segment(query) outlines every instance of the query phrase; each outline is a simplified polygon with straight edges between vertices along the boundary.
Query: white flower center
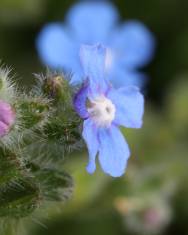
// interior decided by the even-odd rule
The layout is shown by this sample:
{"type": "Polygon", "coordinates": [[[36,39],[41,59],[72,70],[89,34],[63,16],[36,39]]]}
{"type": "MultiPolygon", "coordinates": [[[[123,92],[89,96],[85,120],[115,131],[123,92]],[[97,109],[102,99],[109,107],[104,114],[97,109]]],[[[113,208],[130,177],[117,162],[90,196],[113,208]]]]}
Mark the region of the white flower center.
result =
{"type": "Polygon", "coordinates": [[[100,96],[94,100],[90,101],[88,105],[88,111],[92,119],[96,124],[98,126],[102,127],[106,127],[110,126],[111,122],[114,120],[115,116],[115,112],[116,110],[114,105],[110,100],[103,96],[100,96]]]}

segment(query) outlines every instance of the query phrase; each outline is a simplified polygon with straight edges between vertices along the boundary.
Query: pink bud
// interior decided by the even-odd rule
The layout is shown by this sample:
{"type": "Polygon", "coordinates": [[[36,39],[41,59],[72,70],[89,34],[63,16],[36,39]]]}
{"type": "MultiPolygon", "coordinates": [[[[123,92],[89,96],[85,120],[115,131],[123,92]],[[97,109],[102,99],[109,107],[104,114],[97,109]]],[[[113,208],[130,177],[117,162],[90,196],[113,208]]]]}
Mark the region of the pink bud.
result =
{"type": "Polygon", "coordinates": [[[10,105],[10,104],[7,103],[1,100],[0,101],[0,137],[4,136],[5,135],[9,132],[10,128],[13,124],[15,120],[15,113],[10,105]]]}

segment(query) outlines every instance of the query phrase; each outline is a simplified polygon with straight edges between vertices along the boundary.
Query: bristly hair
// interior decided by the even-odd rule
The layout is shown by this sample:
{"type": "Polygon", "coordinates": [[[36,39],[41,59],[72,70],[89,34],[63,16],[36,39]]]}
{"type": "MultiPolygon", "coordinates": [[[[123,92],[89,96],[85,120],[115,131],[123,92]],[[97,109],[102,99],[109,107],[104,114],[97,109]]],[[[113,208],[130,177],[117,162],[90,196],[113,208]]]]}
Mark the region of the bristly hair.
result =
{"type": "Polygon", "coordinates": [[[10,76],[10,69],[0,69],[0,99],[4,100],[12,106],[16,114],[16,120],[9,133],[0,139],[0,156],[2,164],[0,170],[5,177],[6,182],[0,181],[0,193],[6,203],[0,206],[0,215],[10,217],[15,217],[19,218],[31,215],[44,201],[63,201],[68,199],[71,195],[73,188],[73,183],[72,179],[62,168],[64,157],[74,150],[78,149],[82,146],[81,131],[81,120],[74,110],[72,102],[73,95],[76,88],[71,86],[69,82],[71,78],[71,74],[65,74],[61,72],[47,70],[46,75],[34,75],[37,79],[36,84],[27,94],[23,87],[23,90],[18,89],[10,76]],[[9,200],[9,194],[14,196],[9,200]],[[51,87],[53,92],[54,96],[51,95],[51,87]]]}

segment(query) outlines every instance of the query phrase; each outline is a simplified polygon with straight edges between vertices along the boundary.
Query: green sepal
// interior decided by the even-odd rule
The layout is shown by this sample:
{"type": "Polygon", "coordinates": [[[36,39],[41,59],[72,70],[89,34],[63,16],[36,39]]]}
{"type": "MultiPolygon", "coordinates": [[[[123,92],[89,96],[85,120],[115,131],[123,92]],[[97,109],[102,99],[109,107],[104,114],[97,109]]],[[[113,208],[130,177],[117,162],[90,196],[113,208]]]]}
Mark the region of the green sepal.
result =
{"type": "Polygon", "coordinates": [[[11,181],[6,185],[0,186],[0,216],[7,217],[12,217],[17,218],[24,217],[29,215],[39,206],[40,202],[40,191],[36,184],[30,179],[32,178],[22,176],[11,181]]]}
{"type": "Polygon", "coordinates": [[[19,100],[16,108],[21,111],[20,112],[22,125],[22,127],[27,128],[31,128],[37,125],[40,125],[46,121],[44,120],[47,120],[49,113],[49,109],[50,109],[49,105],[49,101],[41,97],[25,97],[25,99],[21,100],[19,100]]]}
{"type": "Polygon", "coordinates": [[[40,183],[41,189],[41,193],[45,200],[50,201],[63,201],[68,199],[72,195],[73,187],[73,181],[72,177],[68,174],[66,172],[55,169],[41,169],[36,176],[36,178],[40,183]]]}
{"type": "Polygon", "coordinates": [[[34,209],[38,207],[40,191],[37,184],[35,182],[30,176],[29,178],[29,173],[24,166],[23,162],[13,153],[6,149],[0,148],[0,158],[1,162],[0,167],[0,216],[19,217],[23,217],[30,214],[34,209]]]}

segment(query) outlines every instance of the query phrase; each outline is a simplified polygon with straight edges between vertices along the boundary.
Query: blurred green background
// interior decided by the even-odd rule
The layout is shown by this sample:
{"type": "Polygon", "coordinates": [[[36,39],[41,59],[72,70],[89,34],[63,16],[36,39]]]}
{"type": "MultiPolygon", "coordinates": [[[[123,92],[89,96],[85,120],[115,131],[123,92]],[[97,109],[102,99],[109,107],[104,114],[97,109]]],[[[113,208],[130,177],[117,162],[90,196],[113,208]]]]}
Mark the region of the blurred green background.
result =
{"type": "MultiPolygon", "coordinates": [[[[139,234],[188,235],[188,186],[187,182],[188,172],[188,88],[188,0],[118,0],[113,2],[119,10],[122,20],[130,19],[138,19],[144,22],[155,35],[157,42],[156,54],[151,64],[144,69],[150,77],[146,90],[146,108],[144,124],[142,130],[123,130],[132,150],[132,154],[125,176],[119,179],[113,179],[103,174],[100,170],[91,176],[84,171],[87,160],[87,154],[82,152],[74,154],[67,159],[66,168],[73,176],[75,180],[75,189],[72,197],[66,204],[48,204],[45,209],[39,211],[31,217],[21,222],[24,228],[18,235],[44,235],[100,234],[116,235],[123,234],[132,235],[139,234]]],[[[38,57],[35,47],[35,39],[37,34],[46,22],[63,20],[67,11],[75,1],[67,0],[0,0],[0,57],[3,63],[13,68],[13,72],[20,85],[29,86],[33,81],[32,73],[46,71],[38,57]]]]}

